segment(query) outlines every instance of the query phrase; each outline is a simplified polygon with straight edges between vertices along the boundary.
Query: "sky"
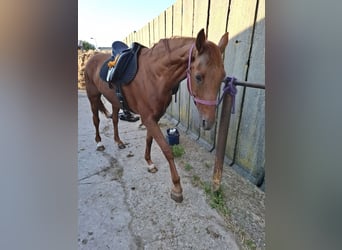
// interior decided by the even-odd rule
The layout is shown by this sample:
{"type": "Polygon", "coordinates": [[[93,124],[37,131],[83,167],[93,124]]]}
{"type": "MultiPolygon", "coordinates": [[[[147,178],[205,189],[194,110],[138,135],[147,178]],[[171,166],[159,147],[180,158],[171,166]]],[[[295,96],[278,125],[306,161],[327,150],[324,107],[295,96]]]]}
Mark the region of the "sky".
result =
{"type": "Polygon", "coordinates": [[[176,0],[78,0],[78,40],[86,41],[98,47],[110,47],[113,41],[122,40],[132,32],[140,29],[153,19],[161,14],[165,10],[176,2],[176,0]]]}

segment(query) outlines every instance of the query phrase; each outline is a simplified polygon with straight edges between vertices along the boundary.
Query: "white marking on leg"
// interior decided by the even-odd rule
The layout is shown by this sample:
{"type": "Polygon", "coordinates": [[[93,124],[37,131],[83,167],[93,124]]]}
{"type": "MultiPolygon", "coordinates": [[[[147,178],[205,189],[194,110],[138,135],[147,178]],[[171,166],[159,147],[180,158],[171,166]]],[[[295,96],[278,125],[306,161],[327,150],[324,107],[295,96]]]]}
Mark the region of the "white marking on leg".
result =
{"type": "Polygon", "coordinates": [[[153,164],[149,165],[148,166],[148,172],[154,173],[158,171],[157,167],[153,164]]]}
{"type": "Polygon", "coordinates": [[[103,151],[105,148],[103,144],[101,143],[103,142],[98,142],[97,145],[97,151],[103,151]]]}
{"type": "Polygon", "coordinates": [[[148,166],[148,170],[150,171],[154,169],[155,167],[155,165],[153,164],[149,165],[148,166]]]}

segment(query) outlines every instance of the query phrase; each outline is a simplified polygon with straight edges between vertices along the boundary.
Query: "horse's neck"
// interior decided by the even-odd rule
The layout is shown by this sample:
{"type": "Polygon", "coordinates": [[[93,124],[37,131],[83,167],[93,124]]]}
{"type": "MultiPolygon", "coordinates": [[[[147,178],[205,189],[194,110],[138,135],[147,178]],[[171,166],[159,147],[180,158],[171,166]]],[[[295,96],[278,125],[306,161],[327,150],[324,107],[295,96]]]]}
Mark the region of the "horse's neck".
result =
{"type": "Polygon", "coordinates": [[[180,81],[186,77],[186,71],[188,64],[189,52],[190,46],[194,43],[194,39],[190,38],[174,38],[162,40],[151,49],[151,55],[154,61],[156,62],[154,71],[159,75],[164,75],[167,80],[168,84],[173,85],[169,87],[175,87],[180,81]]]}
{"type": "Polygon", "coordinates": [[[169,58],[168,64],[169,67],[182,68],[186,68],[188,64],[189,52],[191,46],[194,42],[194,39],[184,38],[176,38],[174,39],[169,39],[168,42],[170,50],[169,53],[166,53],[169,58]]]}

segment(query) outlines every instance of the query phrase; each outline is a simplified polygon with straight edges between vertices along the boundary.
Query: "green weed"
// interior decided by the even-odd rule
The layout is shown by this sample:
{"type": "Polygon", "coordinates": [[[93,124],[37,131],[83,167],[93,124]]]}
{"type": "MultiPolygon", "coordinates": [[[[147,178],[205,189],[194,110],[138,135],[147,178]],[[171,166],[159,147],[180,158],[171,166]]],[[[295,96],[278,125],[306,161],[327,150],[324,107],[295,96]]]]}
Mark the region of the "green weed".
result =
{"type": "Polygon", "coordinates": [[[188,163],[186,163],[184,167],[184,168],[186,171],[190,171],[193,167],[188,163]]]}
{"type": "Polygon", "coordinates": [[[211,186],[210,183],[206,182],[201,184],[206,194],[209,199],[209,203],[211,207],[216,209],[224,215],[226,216],[231,214],[230,210],[227,207],[226,205],[224,196],[223,191],[221,188],[217,191],[213,191],[211,186]]]}
{"type": "Polygon", "coordinates": [[[256,248],[256,246],[254,242],[253,241],[248,239],[248,240],[245,241],[245,243],[248,247],[248,249],[255,250],[256,248]]]}
{"type": "Polygon", "coordinates": [[[231,212],[227,207],[226,204],[225,199],[222,188],[220,187],[218,191],[213,191],[210,182],[203,182],[198,175],[193,175],[192,178],[192,182],[193,186],[197,186],[202,187],[209,201],[209,205],[221,213],[225,216],[230,216],[231,212]]]}
{"type": "Polygon", "coordinates": [[[185,152],[184,148],[183,146],[178,144],[179,145],[174,145],[172,146],[172,150],[173,156],[177,158],[177,157],[181,157],[185,152]]]}

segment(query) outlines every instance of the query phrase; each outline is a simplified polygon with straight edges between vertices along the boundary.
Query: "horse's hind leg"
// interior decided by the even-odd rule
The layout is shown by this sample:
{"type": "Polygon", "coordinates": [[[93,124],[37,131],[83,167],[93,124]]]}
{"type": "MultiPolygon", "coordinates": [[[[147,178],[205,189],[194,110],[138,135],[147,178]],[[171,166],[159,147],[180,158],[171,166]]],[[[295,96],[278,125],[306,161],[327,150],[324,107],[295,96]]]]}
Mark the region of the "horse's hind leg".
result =
{"type": "Polygon", "coordinates": [[[95,136],[95,140],[97,144],[97,150],[99,151],[103,151],[105,148],[101,141],[101,137],[99,131],[99,126],[100,122],[99,115],[99,100],[101,103],[101,94],[97,94],[99,95],[89,96],[88,94],[88,98],[89,100],[91,105],[91,109],[93,114],[93,123],[95,127],[96,134],[95,136]]]}
{"type": "Polygon", "coordinates": [[[126,148],[125,144],[122,142],[119,136],[118,127],[118,118],[119,108],[113,105],[112,106],[112,116],[114,132],[114,140],[117,144],[120,150],[126,148]]]}

